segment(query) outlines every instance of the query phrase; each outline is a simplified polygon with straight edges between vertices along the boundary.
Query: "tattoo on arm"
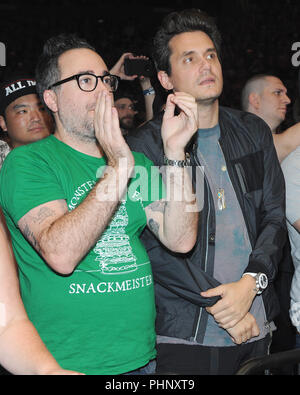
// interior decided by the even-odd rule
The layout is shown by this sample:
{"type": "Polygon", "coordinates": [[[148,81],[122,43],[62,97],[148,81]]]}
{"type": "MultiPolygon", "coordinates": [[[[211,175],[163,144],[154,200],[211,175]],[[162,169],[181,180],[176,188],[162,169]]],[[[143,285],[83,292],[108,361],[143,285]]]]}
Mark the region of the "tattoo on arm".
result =
{"type": "Polygon", "coordinates": [[[18,225],[20,225],[20,229],[22,232],[24,236],[33,247],[39,254],[42,251],[41,246],[34,233],[31,228],[30,223],[32,223],[32,225],[42,225],[44,221],[51,217],[55,216],[55,211],[47,207],[41,207],[40,209],[34,216],[32,215],[29,217],[30,221],[23,221],[18,225]]]}
{"type": "Polygon", "coordinates": [[[55,215],[55,212],[52,210],[46,207],[42,207],[38,213],[37,217],[33,218],[33,222],[39,224],[40,224],[46,219],[50,217],[55,215]]]}
{"type": "Polygon", "coordinates": [[[29,224],[25,224],[25,226],[23,232],[24,236],[31,244],[36,250],[39,253],[41,253],[41,248],[38,242],[33,233],[30,229],[28,225],[29,224]]]}
{"type": "Polygon", "coordinates": [[[149,209],[154,212],[159,212],[164,213],[165,208],[166,204],[166,201],[162,200],[158,200],[160,201],[157,201],[153,203],[149,206],[149,209]]]}
{"type": "Polygon", "coordinates": [[[58,219],[68,214],[68,208],[65,200],[50,201],[48,204],[41,205],[32,209],[19,220],[18,225],[19,230],[21,231],[24,237],[39,254],[44,257],[49,251],[56,251],[58,241],[60,241],[61,235],[59,226],[54,236],[50,235],[50,230],[58,219]]]}
{"type": "Polygon", "coordinates": [[[148,222],[149,229],[153,232],[156,237],[159,237],[159,231],[160,225],[155,221],[151,218],[148,222]]]}

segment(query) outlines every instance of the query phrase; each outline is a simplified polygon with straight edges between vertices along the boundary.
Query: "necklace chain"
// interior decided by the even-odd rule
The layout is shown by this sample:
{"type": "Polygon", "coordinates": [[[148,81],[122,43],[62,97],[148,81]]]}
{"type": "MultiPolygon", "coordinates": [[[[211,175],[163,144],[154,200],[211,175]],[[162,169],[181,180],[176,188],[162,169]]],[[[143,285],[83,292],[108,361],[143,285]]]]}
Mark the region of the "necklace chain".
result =
{"type": "MultiPolygon", "coordinates": [[[[200,160],[200,161],[205,167],[205,174],[209,182],[209,183],[214,190],[213,195],[216,199],[215,203],[219,211],[224,211],[226,208],[226,198],[225,191],[222,184],[223,179],[223,175],[227,170],[226,166],[223,165],[219,167],[217,166],[220,170],[221,171],[220,176],[219,185],[218,187],[212,176],[206,161],[200,150],[198,148],[198,153],[200,160]]],[[[222,151],[219,143],[218,141],[218,146],[221,153],[223,156],[222,151]]]]}

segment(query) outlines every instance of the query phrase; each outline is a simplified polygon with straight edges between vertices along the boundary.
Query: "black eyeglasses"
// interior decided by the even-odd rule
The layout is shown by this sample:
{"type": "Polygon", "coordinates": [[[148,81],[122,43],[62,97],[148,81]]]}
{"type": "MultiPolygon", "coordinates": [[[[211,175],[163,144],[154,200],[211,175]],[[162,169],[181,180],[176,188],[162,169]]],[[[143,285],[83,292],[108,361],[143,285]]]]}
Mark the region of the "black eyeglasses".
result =
{"type": "Polygon", "coordinates": [[[58,86],[62,84],[70,81],[76,79],[78,86],[82,91],[89,92],[93,91],[97,88],[98,80],[99,79],[108,87],[111,92],[115,92],[118,87],[119,79],[116,75],[107,74],[103,76],[97,76],[93,74],[89,73],[84,74],[77,74],[70,77],[57,82],[49,86],[48,89],[58,86]]]}

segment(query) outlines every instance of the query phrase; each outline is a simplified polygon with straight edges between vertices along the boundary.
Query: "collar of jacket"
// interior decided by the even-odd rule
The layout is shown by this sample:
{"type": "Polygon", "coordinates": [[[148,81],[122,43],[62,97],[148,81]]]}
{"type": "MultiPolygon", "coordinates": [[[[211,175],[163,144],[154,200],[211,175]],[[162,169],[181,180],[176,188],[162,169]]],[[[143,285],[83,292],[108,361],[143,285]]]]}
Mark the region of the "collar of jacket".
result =
{"type": "MultiPolygon", "coordinates": [[[[233,114],[234,110],[224,107],[220,106],[219,109],[219,123],[221,132],[221,136],[220,140],[221,140],[226,136],[228,128],[230,122],[233,118],[233,114]]],[[[188,144],[186,148],[186,152],[194,152],[197,150],[198,144],[197,134],[196,132],[188,144]]]]}

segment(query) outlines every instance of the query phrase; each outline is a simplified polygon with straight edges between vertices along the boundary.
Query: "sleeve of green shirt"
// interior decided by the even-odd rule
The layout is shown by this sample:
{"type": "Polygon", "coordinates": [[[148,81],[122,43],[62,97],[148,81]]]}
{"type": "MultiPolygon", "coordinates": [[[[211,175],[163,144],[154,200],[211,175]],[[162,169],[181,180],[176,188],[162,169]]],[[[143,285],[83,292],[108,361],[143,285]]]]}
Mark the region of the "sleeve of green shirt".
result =
{"type": "Polygon", "coordinates": [[[52,169],[51,164],[47,162],[47,159],[27,146],[14,149],[7,158],[1,170],[0,177],[0,204],[4,210],[11,218],[16,226],[19,220],[32,209],[50,201],[65,199],[65,195],[52,169]]]}

